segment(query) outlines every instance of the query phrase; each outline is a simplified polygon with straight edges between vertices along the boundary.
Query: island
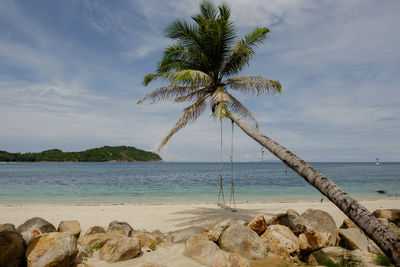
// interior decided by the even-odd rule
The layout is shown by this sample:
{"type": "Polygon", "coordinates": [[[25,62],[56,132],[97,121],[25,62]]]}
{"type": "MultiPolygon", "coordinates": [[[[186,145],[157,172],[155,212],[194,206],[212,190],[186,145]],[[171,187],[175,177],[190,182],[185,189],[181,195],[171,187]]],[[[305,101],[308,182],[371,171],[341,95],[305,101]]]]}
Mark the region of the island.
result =
{"type": "Polygon", "coordinates": [[[0,151],[0,161],[3,162],[127,162],[162,161],[162,158],[157,154],[152,152],[146,151],[129,146],[105,146],[103,147],[90,149],[78,152],[64,152],[58,149],[52,149],[37,153],[10,153],[6,151],[0,151]]]}

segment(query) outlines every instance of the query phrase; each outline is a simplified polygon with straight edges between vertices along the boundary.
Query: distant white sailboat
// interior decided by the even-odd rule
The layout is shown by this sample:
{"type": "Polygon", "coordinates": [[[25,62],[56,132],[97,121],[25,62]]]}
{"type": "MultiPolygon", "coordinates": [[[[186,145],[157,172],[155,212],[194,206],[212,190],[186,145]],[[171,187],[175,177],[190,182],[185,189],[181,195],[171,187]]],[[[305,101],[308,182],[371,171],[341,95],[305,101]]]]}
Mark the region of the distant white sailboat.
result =
{"type": "Polygon", "coordinates": [[[376,165],[379,165],[380,164],[378,158],[376,160],[376,165]]]}

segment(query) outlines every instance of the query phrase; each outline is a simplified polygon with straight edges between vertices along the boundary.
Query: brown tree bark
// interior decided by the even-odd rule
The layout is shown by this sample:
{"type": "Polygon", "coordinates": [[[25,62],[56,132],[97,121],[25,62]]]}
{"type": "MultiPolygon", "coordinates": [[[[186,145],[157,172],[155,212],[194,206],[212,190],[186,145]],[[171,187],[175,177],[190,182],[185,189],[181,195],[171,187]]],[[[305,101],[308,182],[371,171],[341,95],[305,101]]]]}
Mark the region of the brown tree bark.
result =
{"type": "Polygon", "coordinates": [[[231,112],[228,117],[233,121],[250,137],[269,150],[274,155],[285,163],[289,167],[295,171],[309,183],[317,189],[332,202],[362,229],[381,249],[387,256],[391,258],[393,262],[396,266],[400,267],[400,238],[392,231],[378,220],[363,206],[342,190],[328,178],[290,151],[262,133],[257,129],[247,123],[237,114],[231,112]]]}

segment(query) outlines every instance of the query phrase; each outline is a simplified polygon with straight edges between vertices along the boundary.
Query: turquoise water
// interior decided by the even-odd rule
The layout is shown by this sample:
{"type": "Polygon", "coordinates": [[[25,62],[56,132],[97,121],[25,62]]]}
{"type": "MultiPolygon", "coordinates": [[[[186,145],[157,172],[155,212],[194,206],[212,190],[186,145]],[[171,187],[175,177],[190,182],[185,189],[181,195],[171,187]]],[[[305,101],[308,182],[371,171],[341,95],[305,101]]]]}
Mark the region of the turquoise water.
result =
{"type": "MultiPolygon", "coordinates": [[[[0,204],[48,203],[75,204],[148,203],[215,202],[218,196],[219,172],[219,163],[76,163],[0,163],[0,204]]],[[[238,163],[234,164],[234,181],[236,185],[236,202],[253,201],[284,201],[305,199],[310,200],[318,200],[322,197],[320,193],[295,173],[280,163],[238,163]]],[[[317,169],[327,176],[353,197],[357,199],[383,198],[387,197],[400,198],[400,163],[382,163],[378,166],[373,163],[311,163],[317,169]],[[375,192],[380,189],[387,191],[388,195],[382,195],[375,192]]],[[[227,163],[224,166],[225,195],[229,198],[230,191],[231,171],[231,165],[227,163]]]]}

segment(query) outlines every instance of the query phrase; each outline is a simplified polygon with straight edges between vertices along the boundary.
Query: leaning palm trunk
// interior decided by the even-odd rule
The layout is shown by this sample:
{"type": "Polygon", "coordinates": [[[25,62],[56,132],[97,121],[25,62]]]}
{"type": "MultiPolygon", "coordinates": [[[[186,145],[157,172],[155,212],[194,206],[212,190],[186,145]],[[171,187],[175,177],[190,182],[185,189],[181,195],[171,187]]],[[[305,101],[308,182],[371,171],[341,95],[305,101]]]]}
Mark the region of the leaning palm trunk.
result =
{"type": "Polygon", "coordinates": [[[288,166],[295,171],[309,183],[317,189],[331,201],[362,229],[382,250],[388,256],[392,258],[396,266],[400,266],[400,238],[392,231],[378,220],[364,207],[352,198],[329,179],[310,165],[288,150],[247,123],[237,114],[230,111],[229,118],[237,124],[246,134],[266,148],[273,154],[288,166]]]}

